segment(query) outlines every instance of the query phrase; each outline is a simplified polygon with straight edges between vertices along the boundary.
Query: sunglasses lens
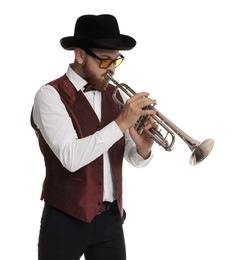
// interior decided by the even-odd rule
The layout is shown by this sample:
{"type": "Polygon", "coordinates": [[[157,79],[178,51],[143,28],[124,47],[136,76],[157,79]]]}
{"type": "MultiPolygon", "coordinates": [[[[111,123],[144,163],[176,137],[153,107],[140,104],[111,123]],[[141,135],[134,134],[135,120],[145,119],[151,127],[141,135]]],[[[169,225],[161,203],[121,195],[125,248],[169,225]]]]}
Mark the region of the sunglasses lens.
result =
{"type": "Polygon", "coordinates": [[[120,57],[114,60],[114,66],[117,67],[122,63],[123,59],[124,58],[120,57]]]}
{"type": "Polygon", "coordinates": [[[110,66],[113,61],[110,59],[102,59],[100,64],[100,68],[106,68],[110,66]]]}

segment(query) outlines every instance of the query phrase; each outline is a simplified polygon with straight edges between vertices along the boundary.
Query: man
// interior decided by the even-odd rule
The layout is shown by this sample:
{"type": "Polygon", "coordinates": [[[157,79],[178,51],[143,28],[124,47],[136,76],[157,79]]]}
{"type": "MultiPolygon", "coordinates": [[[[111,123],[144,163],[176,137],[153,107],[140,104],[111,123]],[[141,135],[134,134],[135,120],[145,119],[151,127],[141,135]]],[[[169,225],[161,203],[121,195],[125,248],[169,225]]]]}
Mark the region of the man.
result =
{"type": "MultiPolygon", "coordinates": [[[[125,245],[122,225],[125,218],[125,214],[122,204],[122,163],[123,157],[136,167],[142,167],[148,164],[152,158],[151,149],[154,141],[145,134],[139,135],[134,128],[135,123],[141,115],[150,115],[155,112],[143,108],[156,102],[149,98],[146,92],[139,93],[128,99],[122,108],[111,99],[114,88],[105,77],[106,73],[114,74],[116,68],[124,59],[119,50],[130,50],[136,45],[136,41],[131,37],[120,33],[116,18],[111,15],[85,15],[78,18],[75,25],[74,36],[62,38],[60,42],[63,48],[67,50],[73,50],[75,55],[74,62],[70,64],[65,75],[45,85],[36,93],[31,118],[31,123],[39,139],[39,144],[45,160],[46,172],[41,198],[45,201],[41,222],[38,247],[38,254],[39,260],[72,260],[79,259],[83,254],[86,260],[126,260],[125,245]]],[[[147,129],[153,126],[150,118],[145,124],[147,129]]],[[[117,97],[122,100],[120,93],[117,97]]]]}

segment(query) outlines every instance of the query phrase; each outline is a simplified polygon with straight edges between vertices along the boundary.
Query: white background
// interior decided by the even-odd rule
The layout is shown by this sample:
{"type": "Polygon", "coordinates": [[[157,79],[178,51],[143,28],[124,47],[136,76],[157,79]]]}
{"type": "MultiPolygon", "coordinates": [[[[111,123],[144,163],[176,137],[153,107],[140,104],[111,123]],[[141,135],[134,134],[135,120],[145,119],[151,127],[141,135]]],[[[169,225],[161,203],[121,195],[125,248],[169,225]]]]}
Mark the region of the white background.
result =
{"type": "Polygon", "coordinates": [[[158,101],[158,109],[193,138],[202,141],[209,137],[215,139],[215,147],[207,159],[197,166],[189,166],[190,149],[177,137],[174,152],[165,152],[159,145],[154,146],[155,159],[144,169],[135,169],[124,163],[124,202],[127,213],[127,219],[124,226],[126,238],[128,259],[189,260],[236,260],[236,205],[235,134],[235,116],[236,56],[236,9],[233,0],[191,0],[102,1],[67,1],[31,0],[1,2],[0,11],[0,23],[1,100],[0,104],[1,130],[0,232],[1,242],[0,259],[11,260],[15,259],[30,260],[37,259],[37,244],[39,225],[43,203],[39,200],[44,173],[44,163],[33,131],[29,121],[34,94],[43,84],[60,76],[65,72],[69,63],[73,61],[73,53],[60,48],[59,40],[63,37],[73,35],[75,21],[80,15],[110,13],[118,18],[121,33],[133,36],[139,42],[131,52],[122,52],[126,58],[116,73],[116,80],[129,84],[136,92],[146,90],[158,101]]]}

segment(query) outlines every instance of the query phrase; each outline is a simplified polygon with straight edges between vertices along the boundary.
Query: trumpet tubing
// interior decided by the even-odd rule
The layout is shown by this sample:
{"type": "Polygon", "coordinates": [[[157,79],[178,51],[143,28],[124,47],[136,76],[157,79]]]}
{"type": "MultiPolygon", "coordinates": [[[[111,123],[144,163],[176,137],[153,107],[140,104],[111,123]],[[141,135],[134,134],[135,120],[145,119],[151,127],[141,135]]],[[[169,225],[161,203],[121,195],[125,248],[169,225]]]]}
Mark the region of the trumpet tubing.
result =
{"type": "MultiPolygon", "coordinates": [[[[191,165],[195,165],[201,162],[208,156],[212,149],[214,145],[214,140],[210,138],[202,142],[197,141],[188,135],[166,117],[161,113],[152,105],[147,108],[155,110],[155,114],[151,116],[143,116],[139,118],[135,125],[135,128],[140,135],[142,132],[146,132],[153,140],[161,146],[167,151],[171,151],[173,146],[175,142],[175,134],[179,136],[187,145],[192,152],[189,161],[191,165]],[[144,128],[144,122],[151,117],[158,125],[158,129],[152,128],[148,130],[144,128]]],[[[117,93],[118,89],[125,93],[129,97],[135,96],[136,92],[125,83],[119,83],[114,79],[110,73],[105,74],[105,79],[114,83],[115,87],[112,97],[114,101],[121,106],[125,105],[117,99],[117,93]]]]}

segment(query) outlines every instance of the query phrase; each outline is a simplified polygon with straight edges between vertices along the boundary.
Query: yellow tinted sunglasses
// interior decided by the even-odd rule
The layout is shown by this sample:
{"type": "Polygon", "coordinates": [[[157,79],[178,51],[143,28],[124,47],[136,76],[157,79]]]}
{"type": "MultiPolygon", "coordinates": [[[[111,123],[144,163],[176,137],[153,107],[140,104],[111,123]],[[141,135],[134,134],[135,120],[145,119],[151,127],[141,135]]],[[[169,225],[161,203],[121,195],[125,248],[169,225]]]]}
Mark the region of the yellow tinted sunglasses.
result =
{"type": "Polygon", "coordinates": [[[99,67],[104,69],[107,68],[113,63],[115,67],[117,67],[121,64],[124,59],[124,56],[120,54],[119,56],[114,59],[102,58],[99,57],[89,49],[84,49],[84,50],[87,54],[100,61],[99,67]]]}

